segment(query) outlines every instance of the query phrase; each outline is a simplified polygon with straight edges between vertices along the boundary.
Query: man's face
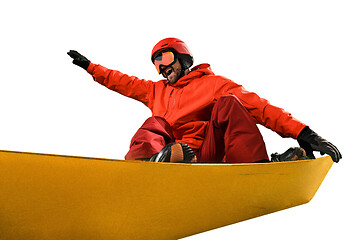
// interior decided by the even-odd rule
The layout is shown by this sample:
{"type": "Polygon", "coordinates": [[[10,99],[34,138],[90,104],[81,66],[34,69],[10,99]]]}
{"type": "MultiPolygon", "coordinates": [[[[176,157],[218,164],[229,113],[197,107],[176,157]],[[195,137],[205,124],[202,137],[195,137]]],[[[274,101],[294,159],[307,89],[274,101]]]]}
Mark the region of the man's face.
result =
{"type": "Polygon", "coordinates": [[[162,72],[163,77],[165,78],[172,84],[176,83],[179,79],[181,75],[181,65],[179,61],[177,59],[176,62],[173,64],[166,67],[163,67],[162,72]]]}

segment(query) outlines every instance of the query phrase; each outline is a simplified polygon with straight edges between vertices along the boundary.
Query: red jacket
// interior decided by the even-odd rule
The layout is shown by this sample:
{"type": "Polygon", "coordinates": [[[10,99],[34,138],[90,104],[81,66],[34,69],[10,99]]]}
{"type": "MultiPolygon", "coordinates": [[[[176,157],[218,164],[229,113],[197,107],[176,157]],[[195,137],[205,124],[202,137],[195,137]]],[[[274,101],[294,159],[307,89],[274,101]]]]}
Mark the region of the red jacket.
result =
{"type": "Polygon", "coordinates": [[[220,76],[214,75],[209,64],[202,64],[192,69],[190,73],[180,79],[174,84],[169,84],[168,80],[163,80],[156,82],[140,79],[134,76],[129,76],[118,71],[108,69],[102,66],[91,63],[86,71],[92,75],[94,80],[110,89],[128,97],[138,100],[145,104],[152,112],[152,116],[159,116],[165,118],[173,128],[176,141],[186,143],[196,151],[199,149],[203,141],[210,118],[213,105],[217,99],[224,95],[233,94],[237,96],[249,112],[256,122],[276,132],[283,137],[289,137],[296,138],[301,131],[306,125],[295,119],[287,112],[280,108],[273,106],[266,100],[260,97],[255,93],[245,90],[243,86],[239,85],[227,78],[220,76]]]}

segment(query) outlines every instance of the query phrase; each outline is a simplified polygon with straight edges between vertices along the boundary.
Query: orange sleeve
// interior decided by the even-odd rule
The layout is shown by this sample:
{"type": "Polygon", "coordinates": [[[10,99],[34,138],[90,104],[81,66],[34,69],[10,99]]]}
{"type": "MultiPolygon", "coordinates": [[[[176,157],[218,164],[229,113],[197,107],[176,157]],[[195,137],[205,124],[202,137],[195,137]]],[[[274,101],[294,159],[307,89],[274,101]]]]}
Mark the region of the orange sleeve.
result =
{"type": "Polygon", "coordinates": [[[134,76],[130,76],[122,73],[119,71],[108,69],[100,65],[96,64],[90,63],[87,72],[92,75],[93,79],[97,82],[111,90],[119,93],[127,97],[129,97],[139,101],[143,103],[150,108],[152,104],[153,100],[153,95],[154,87],[155,83],[152,81],[140,79],[134,76]]]}
{"type": "Polygon", "coordinates": [[[290,137],[296,139],[299,134],[304,128],[306,125],[295,118],[288,112],[283,109],[270,104],[268,100],[259,97],[256,93],[247,91],[243,86],[237,84],[229,79],[223,78],[218,84],[220,85],[217,89],[216,95],[220,95],[233,94],[238,97],[250,114],[256,121],[258,123],[276,132],[283,137],[290,137]]]}

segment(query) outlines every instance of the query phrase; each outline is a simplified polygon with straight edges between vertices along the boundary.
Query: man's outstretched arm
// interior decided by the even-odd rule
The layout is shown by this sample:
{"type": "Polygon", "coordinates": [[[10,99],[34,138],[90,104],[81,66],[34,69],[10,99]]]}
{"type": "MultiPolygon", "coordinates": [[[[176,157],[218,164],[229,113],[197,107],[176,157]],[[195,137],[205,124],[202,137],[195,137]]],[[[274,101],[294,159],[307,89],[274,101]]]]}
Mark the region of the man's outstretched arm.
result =
{"type": "Polygon", "coordinates": [[[134,99],[142,102],[151,109],[154,87],[154,82],[146,80],[140,79],[134,76],[129,76],[119,71],[115,70],[108,69],[100,65],[93,63],[81,54],[74,50],[70,50],[67,54],[73,59],[73,64],[74,64],[86,70],[90,74],[91,74],[94,80],[104,86],[111,90],[115,91],[123,95],[134,99]]]}

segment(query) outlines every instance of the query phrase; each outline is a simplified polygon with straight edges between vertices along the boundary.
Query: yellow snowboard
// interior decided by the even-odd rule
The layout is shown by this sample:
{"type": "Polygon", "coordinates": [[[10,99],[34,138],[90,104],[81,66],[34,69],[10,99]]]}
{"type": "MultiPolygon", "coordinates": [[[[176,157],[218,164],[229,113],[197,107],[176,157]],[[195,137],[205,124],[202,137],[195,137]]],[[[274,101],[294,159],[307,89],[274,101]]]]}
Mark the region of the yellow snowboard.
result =
{"type": "Polygon", "coordinates": [[[50,240],[77,239],[124,240],[128,239],[153,240],[177,239],[309,202],[313,197],[333,163],[330,157],[324,157],[312,160],[273,163],[233,164],[191,164],[114,160],[4,151],[0,151],[0,238],[5,239],[50,240]]]}

